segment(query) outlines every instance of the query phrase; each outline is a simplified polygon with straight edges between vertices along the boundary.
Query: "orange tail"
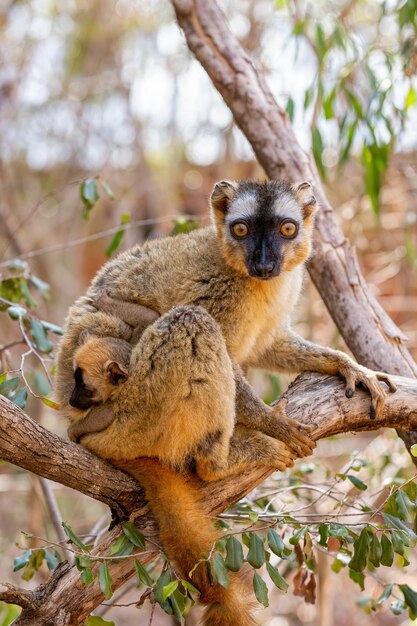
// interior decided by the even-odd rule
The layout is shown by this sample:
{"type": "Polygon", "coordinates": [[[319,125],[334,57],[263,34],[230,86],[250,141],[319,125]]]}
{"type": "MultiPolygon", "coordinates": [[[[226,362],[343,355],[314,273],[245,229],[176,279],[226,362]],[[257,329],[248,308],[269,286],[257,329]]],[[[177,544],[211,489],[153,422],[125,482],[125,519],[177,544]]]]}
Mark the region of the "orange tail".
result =
{"type": "Polygon", "coordinates": [[[192,483],[192,478],[178,473],[155,459],[141,459],[116,464],[136,478],[143,486],[153,514],[158,524],[161,542],[168,556],[183,579],[188,580],[200,591],[200,602],[207,606],[203,621],[203,626],[256,626],[260,623],[251,615],[256,603],[251,599],[252,595],[243,573],[231,574],[231,584],[226,588],[213,582],[206,563],[200,563],[194,570],[190,579],[189,574],[204,553],[208,554],[212,546],[219,537],[207,515],[198,505],[199,495],[196,485],[192,483]]]}

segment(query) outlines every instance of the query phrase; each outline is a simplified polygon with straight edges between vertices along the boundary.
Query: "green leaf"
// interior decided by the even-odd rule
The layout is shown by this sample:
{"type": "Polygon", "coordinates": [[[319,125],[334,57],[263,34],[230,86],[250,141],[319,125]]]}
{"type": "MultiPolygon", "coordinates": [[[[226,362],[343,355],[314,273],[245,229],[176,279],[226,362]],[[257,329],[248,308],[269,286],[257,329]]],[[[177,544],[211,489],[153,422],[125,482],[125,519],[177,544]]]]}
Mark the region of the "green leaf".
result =
{"type": "Polygon", "coordinates": [[[395,495],[394,499],[396,504],[398,515],[399,518],[405,521],[407,521],[409,517],[409,513],[414,509],[414,505],[409,499],[407,495],[400,489],[395,495]]]}
{"type": "Polygon", "coordinates": [[[104,595],[106,599],[110,599],[112,595],[112,581],[109,570],[108,566],[107,561],[103,561],[100,565],[98,571],[98,580],[100,589],[104,595]]]}
{"type": "Polygon", "coordinates": [[[18,377],[15,377],[8,379],[1,383],[0,386],[0,395],[6,396],[11,392],[15,390],[16,390],[20,383],[20,379],[18,377]]]}
{"type": "Polygon", "coordinates": [[[412,85],[411,85],[405,99],[405,111],[408,111],[409,108],[413,106],[417,103],[417,95],[416,91],[412,85]]]}
{"type": "Polygon", "coordinates": [[[316,125],[312,132],[312,147],[313,153],[317,167],[323,180],[327,179],[326,178],[326,173],[322,159],[322,155],[324,150],[324,146],[321,134],[319,129],[316,125]]]}
{"type": "Polygon", "coordinates": [[[398,585],[403,594],[405,602],[409,608],[410,619],[417,619],[417,592],[413,591],[408,585],[404,584],[405,585],[398,585]]]}
{"type": "Polygon", "coordinates": [[[355,476],[351,475],[346,475],[346,476],[355,487],[361,491],[365,491],[368,488],[366,484],[361,480],[355,476]]]}
{"type": "Polygon", "coordinates": [[[60,326],[54,324],[50,322],[41,319],[41,323],[45,330],[53,332],[55,334],[62,336],[64,332],[64,329],[60,326]]]}
{"type": "Polygon", "coordinates": [[[358,584],[362,591],[364,590],[364,586],[365,578],[363,573],[349,569],[349,576],[354,582],[358,584]]]}
{"type": "Polygon", "coordinates": [[[249,535],[249,551],[247,557],[247,561],[256,569],[260,568],[265,562],[265,552],[263,539],[255,533],[251,532],[249,535]]]}
{"type": "Polygon", "coordinates": [[[45,397],[40,397],[41,401],[47,406],[54,409],[55,410],[60,410],[60,406],[54,401],[50,399],[45,397]]]}
{"type": "Polygon", "coordinates": [[[49,297],[50,285],[32,273],[30,275],[30,281],[40,293],[44,298],[49,297]]]}
{"type": "Polygon", "coordinates": [[[60,562],[60,559],[57,553],[46,550],[45,551],[45,559],[49,570],[53,572],[56,568],[60,562]]]}
{"type": "Polygon", "coordinates": [[[384,589],[380,596],[377,598],[376,602],[376,606],[380,605],[390,597],[393,589],[393,582],[389,584],[385,585],[384,589]]]}
{"type": "Polygon", "coordinates": [[[179,583],[178,580],[175,580],[170,582],[162,588],[162,600],[165,601],[168,597],[172,595],[177,588],[179,583]]]}
{"type": "Polygon", "coordinates": [[[11,401],[17,406],[22,409],[24,409],[27,401],[28,394],[26,389],[22,388],[12,397],[11,396],[11,401]]]}
{"type": "Polygon", "coordinates": [[[417,457],[417,444],[413,444],[410,448],[410,453],[411,451],[412,456],[417,457]]]}
{"type": "Polygon", "coordinates": [[[110,257],[119,247],[124,236],[125,232],[124,224],[128,224],[131,218],[129,213],[123,213],[121,217],[121,228],[116,232],[111,241],[105,252],[105,257],[110,257]]]}
{"type": "Polygon", "coordinates": [[[95,179],[91,178],[87,178],[81,183],[80,190],[80,196],[88,215],[88,211],[92,209],[100,197],[98,192],[96,183],[95,179]]]}
{"type": "Polygon", "coordinates": [[[62,525],[65,533],[69,538],[73,544],[77,546],[79,549],[84,550],[88,552],[91,549],[86,545],[85,545],[72,529],[71,527],[64,522],[62,522],[62,525]]]}
{"type": "Polygon", "coordinates": [[[89,616],[84,623],[84,626],[115,626],[115,622],[113,621],[107,621],[102,618],[98,616],[89,616]]]}
{"type": "Polygon", "coordinates": [[[267,540],[269,548],[271,549],[273,553],[282,558],[283,550],[285,549],[285,545],[280,535],[273,529],[269,529],[267,535],[267,540]]]}
{"type": "Polygon", "coordinates": [[[266,584],[259,574],[255,572],[253,579],[253,586],[256,598],[266,609],[269,606],[268,589],[266,584]]]}
{"type": "Polygon", "coordinates": [[[278,570],[267,561],[266,562],[266,568],[271,579],[275,586],[281,590],[285,592],[288,590],[288,584],[284,578],[279,574],[278,570]]]}
{"type": "Polygon", "coordinates": [[[14,562],[14,566],[13,570],[14,572],[19,570],[26,566],[29,562],[32,552],[32,550],[27,550],[21,555],[15,558],[14,562]]]}
{"type": "Polygon", "coordinates": [[[37,393],[43,396],[47,396],[50,391],[50,386],[48,381],[44,373],[38,369],[33,371],[34,381],[34,385],[37,393]]]}
{"type": "Polygon", "coordinates": [[[331,565],[331,569],[336,573],[339,573],[346,565],[346,563],[337,557],[336,557],[331,565]]]}
{"type": "Polygon", "coordinates": [[[361,531],[358,539],[355,541],[354,548],[354,553],[352,558],[349,564],[349,568],[357,572],[361,572],[365,569],[367,561],[369,546],[369,536],[366,528],[361,531]]]}
{"type": "Polygon", "coordinates": [[[128,522],[123,525],[123,532],[133,545],[139,548],[144,548],[146,543],[143,534],[138,531],[133,522],[128,522]]]}
{"type": "Polygon", "coordinates": [[[114,200],[115,198],[114,194],[110,186],[106,180],[102,179],[100,181],[104,191],[108,196],[110,199],[114,200]]]}
{"type": "Polygon", "coordinates": [[[380,561],[383,566],[392,567],[393,562],[394,553],[392,544],[389,538],[384,534],[383,534],[381,538],[381,548],[382,552],[380,561]]]}
{"type": "Polygon", "coordinates": [[[19,283],[21,294],[26,303],[26,304],[30,309],[34,309],[36,307],[36,303],[33,299],[30,292],[28,284],[27,279],[23,277],[19,277],[19,283]]]}
{"type": "Polygon", "coordinates": [[[189,582],[185,580],[182,580],[181,583],[184,588],[193,593],[199,594],[200,593],[198,589],[195,587],[189,582]]]}
{"type": "Polygon", "coordinates": [[[394,615],[399,615],[403,613],[406,610],[407,606],[405,602],[401,600],[396,600],[391,604],[390,609],[394,615]]]}
{"type": "Polygon", "coordinates": [[[294,120],[295,107],[295,103],[292,97],[290,96],[287,101],[286,107],[285,109],[288,114],[289,118],[291,122],[291,124],[294,120]]]}
{"type": "Polygon", "coordinates": [[[32,318],[31,321],[31,331],[34,342],[37,348],[42,352],[47,354],[53,350],[53,346],[52,342],[47,338],[46,332],[42,324],[38,319],[32,318]]]}
{"type": "Polygon", "coordinates": [[[340,524],[330,524],[329,529],[329,535],[336,538],[341,539],[346,539],[349,537],[349,533],[348,529],[344,526],[340,524]]]}
{"type": "MultiPolygon", "coordinates": [[[[417,535],[400,520],[396,517],[387,513],[384,513],[384,522],[386,526],[391,527],[393,526],[399,529],[411,539],[414,541],[417,539],[417,535]]],[[[410,545],[408,542],[406,545],[410,545]]]]}
{"type": "Polygon", "coordinates": [[[244,560],[243,549],[241,543],[234,537],[228,537],[226,544],[226,555],[225,564],[228,570],[235,572],[239,571],[239,570],[242,565],[244,560]]]}
{"type": "Polygon", "coordinates": [[[162,606],[164,603],[162,594],[164,586],[168,585],[171,580],[171,576],[169,571],[165,570],[159,577],[155,585],[154,590],[154,594],[156,602],[162,606]]]}
{"type": "Polygon", "coordinates": [[[172,612],[177,621],[183,626],[185,622],[183,614],[185,610],[185,599],[178,589],[176,589],[173,594],[169,597],[168,601],[172,608],[172,612]]]}
{"type": "Polygon", "coordinates": [[[381,545],[378,538],[375,533],[369,530],[369,560],[375,567],[379,567],[382,554],[382,550],[381,545]]]}
{"type": "Polygon", "coordinates": [[[297,545],[302,538],[306,535],[307,531],[307,527],[302,527],[289,539],[289,543],[292,545],[297,545]]]}
{"type": "Polygon", "coordinates": [[[45,552],[43,549],[32,549],[29,561],[23,572],[22,577],[23,580],[27,581],[31,580],[35,572],[39,570],[44,560],[45,552]]]}
{"type": "Polygon", "coordinates": [[[216,580],[219,584],[226,588],[230,585],[230,579],[227,573],[227,570],[222,555],[217,551],[213,560],[212,567],[213,573],[216,580]]]}
{"type": "Polygon", "coordinates": [[[8,307],[7,311],[12,320],[16,320],[26,315],[27,311],[24,307],[18,305],[14,305],[8,307]]]}
{"type": "Polygon", "coordinates": [[[152,579],[147,571],[141,563],[137,560],[135,560],[135,567],[136,573],[139,579],[145,586],[152,587],[153,585],[153,579],[152,579]]]}
{"type": "Polygon", "coordinates": [[[317,22],[316,25],[315,35],[315,39],[317,51],[320,61],[322,61],[327,51],[327,46],[325,38],[324,30],[319,22],[317,22]]]}
{"type": "Polygon", "coordinates": [[[130,540],[123,534],[114,541],[110,547],[109,556],[124,556],[132,553],[134,547],[130,540]]]}
{"type": "Polygon", "coordinates": [[[392,531],[394,532],[391,532],[391,538],[392,542],[393,550],[396,554],[403,556],[404,554],[405,545],[403,539],[403,535],[396,531],[392,531]]]}

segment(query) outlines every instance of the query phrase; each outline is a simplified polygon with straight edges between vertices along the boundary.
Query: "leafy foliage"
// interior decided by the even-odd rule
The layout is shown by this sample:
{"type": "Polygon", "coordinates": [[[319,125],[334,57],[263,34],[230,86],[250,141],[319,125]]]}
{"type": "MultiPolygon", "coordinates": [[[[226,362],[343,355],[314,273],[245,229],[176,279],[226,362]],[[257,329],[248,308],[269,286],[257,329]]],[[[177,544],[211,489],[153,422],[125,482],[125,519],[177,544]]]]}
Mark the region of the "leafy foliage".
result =
{"type": "Polygon", "coordinates": [[[286,110],[292,120],[298,112],[311,119],[311,145],[316,164],[322,178],[326,180],[327,167],[337,164],[341,170],[351,155],[359,157],[362,164],[365,190],[375,214],[380,213],[380,195],[384,176],[399,133],[404,127],[409,111],[417,103],[416,86],[416,19],[415,0],[397,1],[388,6],[386,2],[361,4],[360,19],[356,18],[355,3],[341,2],[338,11],[333,3],[298,3],[291,1],[279,3],[278,9],[288,12],[292,26],[292,37],[297,40],[296,55],[301,41],[312,52],[316,63],[316,72],[305,91],[302,105],[290,96],[287,100],[286,110]],[[397,65],[400,59],[402,63],[402,75],[397,65]]]}

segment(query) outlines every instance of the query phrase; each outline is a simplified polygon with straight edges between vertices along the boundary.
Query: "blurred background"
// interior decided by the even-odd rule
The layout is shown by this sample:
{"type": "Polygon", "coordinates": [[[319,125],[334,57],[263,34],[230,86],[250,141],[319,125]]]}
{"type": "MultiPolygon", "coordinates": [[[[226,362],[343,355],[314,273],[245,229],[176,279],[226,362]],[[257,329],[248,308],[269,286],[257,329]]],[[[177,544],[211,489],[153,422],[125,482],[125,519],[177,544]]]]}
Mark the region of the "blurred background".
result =
{"type": "MultiPolygon", "coordinates": [[[[192,225],[209,223],[207,200],[214,182],[222,178],[239,179],[265,176],[225,104],[198,63],[190,55],[168,0],[0,0],[0,297],[24,305],[38,318],[62,327],[68,306],[84,291],[99,267],[114,253],[146,239],[184,230],[192,225]]],[[[221,2],[231,29],[262,71],[275,97],[292,119],[297,137],[305,150],[312,150],[339,222],[357,251],[369,288],[407,337],[409,350],[417,358],[417,92],[416,1],[338,0],[226,0],[221,2]]],[[[316,505],[311,491],[282,491],[296,479],[319,490],[332,486],[334,499],[376,507],[394,483],[413,477],[413,464],[392,432],[375,434],[348,435],[321,443],[310,465],[302,464],[286,476],[278,475],[256,493],[277,492],[278,508],[304,507],[323,516],[334,514],[335,501],[324,496],[316,505]],[[357,450],[366,463],[360,471],[369,488],[365,495],[335,478],[357,450]]],[[[265,626],[345,626],[369,624],[371,604],[388,580],[412,583],[417,574],[415,558],[407,567],[398,555],[397,568],[368,577],[364,593],[343,573],[329,570],[333,558],[319,552],[317,570],[319,594],[317,604],[308,604],[301,598],[272,589],[265,626]]],[[[53,375],[52,349],[60,329],[30,329],[41,358],[23,344],[17,315],[1,314],[0,346],[1,370],[19,378],[18,387],[0,389],[46,427],[64,435],[67,427],[54,409],[39,398],[51,398],[49,377],[53,375]]],[[[0,579],[20,581],[21,572],[12,573],[13,561],[24,547],[41,546],[41,539],[21,537],[20,530],[56,541],[38,478],[8,464],[0,465],[0,579]]],[[[347,350],[316,291],[307,276],[297,316],[297,331],[312,341],[347,350]]],[[[105,528],[105,507],[59,485],[52,485],[63,518],[80,533],[87,533],[99,519],[105,528]]],[[[104,616],[118,625],[149,624],[149,606],[109,609],[104,616]]],[[[251,381],[266,400],[274,399],[290,379],[251,373],[251,381]]],[[[411,624],[406,612],[394,616],[387,603],[371,614],[375,625],[411,624]]],[[[48,577],[48,569],[43,565],[26,584],[34,586],[48,577]]],[[[153,623],[163,626],[174,623],[157,608],[153,623]]],[[[140,594],[134,587],[119,603],[135,602],[140,594]]],[[[0,624],[8,624],[11,618],[0,604],[0,624]]],[[[190,626],[197,623],[192,613],[185,622],[190,626]]]]}

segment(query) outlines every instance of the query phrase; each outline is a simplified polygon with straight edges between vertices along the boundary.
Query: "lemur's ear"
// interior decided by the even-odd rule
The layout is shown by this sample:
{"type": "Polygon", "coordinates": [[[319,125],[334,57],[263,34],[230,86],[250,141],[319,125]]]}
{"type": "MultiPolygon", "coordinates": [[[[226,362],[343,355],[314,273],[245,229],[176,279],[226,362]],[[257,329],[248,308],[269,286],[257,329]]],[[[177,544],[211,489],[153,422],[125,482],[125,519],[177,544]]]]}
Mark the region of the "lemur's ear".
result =
{"type": "Polygon", "coordinates": [[[105,370],[111,384],[116,385],[122,384],[126,381],[128,377],[128,373],[120,364],[115,361],[110,361],[106,363],[105,370]]]}
{"type": "Polygon", "coordinates": [[[229,203],[233,198],[238,187],[238,184],[233,181],[223,180],[216,183],[213,189],[210,200],[213,210],[225,214],[227,213],[229,203]]]}
{"type": "Polygon", "coordinates": [[[87,330],[82,330],[79,335],[78,341],[78,345],[81,346],[85,344],[92,336],[87,330]]]}
{"type": "Polygon", "coordinates": [[[313,192],[312,185],[308,182],[302,182],[302,183],[294,185],[294,190],[296,194],[297,200],[299,204],[303,211],[304,218],[308,217],[314,213],[317,207],[317,202],[313,192]]]}

